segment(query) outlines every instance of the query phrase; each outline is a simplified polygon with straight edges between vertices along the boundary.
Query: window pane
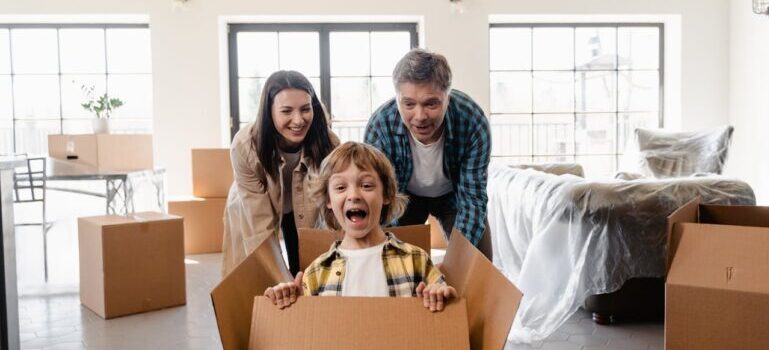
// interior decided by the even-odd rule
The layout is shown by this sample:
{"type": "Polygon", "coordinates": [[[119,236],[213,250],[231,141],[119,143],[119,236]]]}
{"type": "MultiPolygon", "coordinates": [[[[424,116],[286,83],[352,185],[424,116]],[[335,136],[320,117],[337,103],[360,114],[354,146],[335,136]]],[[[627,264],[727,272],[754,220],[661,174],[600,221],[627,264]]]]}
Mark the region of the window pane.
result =
{"type": "Polygon", "coordinates": [[[570,112],[574,111],[574,72],[534,72],[533,92],[534,96],[534,112],[542,112],[546,113],[553,112],[570,112]]]}
{"type": "Polygon", "coordinates": [[[10,59],[10,50],[9,31],[6,29],[0,29],[0,74],[11,74],[10,59]]]}
{"type": "Polygon", "coordinates": [[[15,125],[16,143],[16,153],[26,153],[30,155],[47,154],[47,136],[50,134],[56,134],[60,133],[60,120],[56,120],[36,120],[16,121],[15,125]]]}
{"type": "Polygon", "coordinates": [[[509,165],[526,164],[530,164],[533,162],[531,156],[491,156],[491,162],[492,164],[504,166],[509,165]]]}
{"type": "Polygon", "coordinates": [[[268,77],[272,72],[277,71],[279,67],[278,50],[278,36],[277,32],[242,32],[237,34],[238,77],[268,77]]]}
{"type": "Polygon", "coordinates": [[[391,76],[396,63],[411,49],[410,32],[371,32],[371,74],[375,76],[391,76]]]}
{"type": "Polygon", "coordinates": [[[616,71],[576,71],[576,107],[577,111],[594,112],[612,112],[616,110],[616,71]]]}
{"type": "Polygon", "coordinates": [[[578,114],[576,118],[576,154],[614,154],[616,151],[616,119],[615,114],[578,114]]]}
{"type": "Polygon", "coordinates": [[[95,98],[104,94],[106,87],[105,75],[62,75],[61,82],[62,114],[63,118],[91,118],[96,115],[84,109],[80,104],[88,102],[88,96],[82,87],[95,87],[92,96],[95,98]]]}
{"type": "Polygon", "coordinates": [[[309,77],[315,77],[320,76],[319,59],[319,40],[318,33],[314,32],[281,32],[279,35],[279,65],[281,70],[295,70],[300,72],[309,77]]]}
{"type": "Polygon", "coordinates": [[[371,114],[370,103],[370,78],[331,78],[331,105],[334,120],[368,120],[371,114]]]}
{"type": "Polygon", "coordinates": [[[532,66],[532,51],[531,47],[532,33],[532,28],[490,28],[490,70],[530,70],[532,66]]]}
{"type": "Polygon", "coordinates": [[[622,71],[619,75],[619,111],[626,111],[637,112],[654,111],[659,110],[659,73],[656,71],[622,71]]]}
{"type": "Polygon", "coordinates": [[[636,128],[657,128],[659,125],[659,113],[622,113],[619,118],[619,129],[618,133],[619,137],[619,154],[624,153],[626,149],[633,149],[633,144],[635,141],[634,134],[636,128]]]}
{"type": "Polygon", "coordinates": [[[59,32],[61,56],[61,69],[62,73],[105,73],[105,63],[104,33],[104,29],[61,29],[59,32]]]}
{"type": "MultiPolygon", "coordinates": [[[[63,130],[62,131],[63,134],[84,134],[93,133],[93,128],[92,124],[93,118],[89,119],[72,119],[64,120],[62,123],[63,130]]],[[[113,118],[110,122],[110,127],[112,126],[113,118]]]]}
{"type": "Polygon", "coordinates": [[[13,135],[13,121],[5,119],[0,119],[0,155],[7,155],[14,154],[13,144],[14,140],[13,135]]]}
{"type": "Polygon", "coordinates": [[[147,134],[152,133],[153,129],[153,119],[110,119],[110,132],[117,134],[147,134]]]}
{"type": "Polygon", "coordinates": [[[538,164],[547,163],[574,163],[574,156],[570,155],[562,155],[560,156],[537,156],[533,157],[532,163],[538,164]]]}
{"type": "Polygon", "coordinates": [[[589,178],[612,177],[616,168],[616,156],[612,155],[607,156],[576,156],[576,162],[583,166],[585,172],[585,176],[589,178]]]}
{"type": "Polygon", "coordinates": [[[11,48],[13,63],[13,70],[15,74],[30,73],[58,73],[58,64],[57,33],[56,29],[13,29],[11,32],[11,48]]]}
{"type": "Polygon", "coordinates": [[[531,115],[491,115],[490,120],[490,125],[492,137],[492,155],[497,156],[526,155],[531,154],[531,115]]]}
{"type": "Polygon", "coordinates": [[[259,104],[261,92],[266,79],[246,78],[238,78],[239,86],[239,118],[241,122],[250,122],[255,120],[259,104]]]}
{"type": "Polygon", "coordinates": [[[574,28],[534,28],[533,31],[533,68],[536,70],[570,70],[574,68],[574,28]]]}
{"type": "Polygon", "coordinates": [[[491,90],[491,113],[526,113],[532,111],[532,77],[530,72],[492,72],[490,76],[491,90]]]}
{"type": "Polygon", "coordinates": [[[363,142],[363,137],[367,121],[353,121],[333,120],[332,123],[332,128],[334,132],[339,138],[341,142],[353,141],[358,142],[363,142]]]}
{"type": "Polygon", "coordinates": [[[378,108],[384,103],[390,100],[395,96],[395,92],[392,81],[392,78],[389,77],[385,78],[372,78],[372,82],[371,109],[372,112],[378,108]]]}
{"type": "Polygon", "coordinates": [[[534,130],[533,134],[534,142],[534,148],[533,153],[538,156],[543,155],[562,155],[574,153],[573,137],[574,129],[574,116],[570,114],[548,114],[546,115],[534,115],[534,130]]]}
{"type": "Polygon", "coordinates": [[[0,75],[0,122],[12,120],[13,116],[13,96],[11,88],[11,77],[8,75],[0,75]]]}
{"type": "MultiPolygon", "coordinates": [[[[120,28],[118,29],[107,29],[106,33],[107,37],[107,64],[108,72],[113,73],[151,73],[151,57],[150,34],[149,29],[143,28],[120,28]]],[[[180,57],[179,59],[189,59],[180,57]]]]}
{"type": "Polygon", "coordinates": [[[147,75],[110,75],[108,78],[108,93],[111,97],[121,99],[125,104],[112,112],[112,117],[120,119],[127,118],[152,118],[152,83],[151,76],[147,75]]]}
{"type": "Polygon", "coordinates": [[[60,116],[59,92],[59,77],[55,75],[41,75],[27,76],[21,75],[15,77],[13,81],[15,117],[18,119],[45,119],[56,118],[60,116]]]}
{"type": "Polygon", "coordinates": [[[369,32],[332,32],[329,34],[330,66],[332,76],[366,76],[370,75],[370,53],[369,32]]]}
{"type": "Polygon", "coordinates": [[[618,52],[620,69],[658,69],[660,60],[659,45],[659,29],[655,27],[654,28],[644,27],[629,28],[619,28],[618,34],[619,36],[619,45],[618,52]]]}
{"type": "Polygon", "coordinates": [[[575,40],[576,70],[607,70],[616,69],[616,28],[576,28],[575,33],[575,40]]]}

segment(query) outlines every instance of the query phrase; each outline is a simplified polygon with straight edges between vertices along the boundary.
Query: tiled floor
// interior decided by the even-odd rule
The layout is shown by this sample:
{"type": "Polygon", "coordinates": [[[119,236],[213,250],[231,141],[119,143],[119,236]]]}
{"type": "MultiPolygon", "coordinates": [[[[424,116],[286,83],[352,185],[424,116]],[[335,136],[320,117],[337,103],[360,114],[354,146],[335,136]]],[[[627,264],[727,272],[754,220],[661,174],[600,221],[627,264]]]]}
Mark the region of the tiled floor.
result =
{"type": "MultiPolygon", "coordinates": [[[[39,227],[17,227],[17,259],[20,295],[19,306],[22,349],[221,349],[209,293],[219,280],[220,254],[187,256],[187,305],[153,312],[118,318],[106,321],[79,304],[78,289],[77,231],[75,216],[100,215],[104,209],[103,200],[58,192],[50,193],[49,218],[56,222],[49,234],[49,250],[50,278],[48,284],[43,281],[42,256],[42,240],[39,227]]],[[[544,349],[595,350],[604,349],[651,350],[663,348],[663,327],[661,323],[622,324],[608,327],[595,325],[586,312],[580,311],[546,341],[528,345],[508,344],[507,349],[544,349]]],[[[17,207],[17,219],[30,220],[39,219],[39,206],[17,207]]]]}

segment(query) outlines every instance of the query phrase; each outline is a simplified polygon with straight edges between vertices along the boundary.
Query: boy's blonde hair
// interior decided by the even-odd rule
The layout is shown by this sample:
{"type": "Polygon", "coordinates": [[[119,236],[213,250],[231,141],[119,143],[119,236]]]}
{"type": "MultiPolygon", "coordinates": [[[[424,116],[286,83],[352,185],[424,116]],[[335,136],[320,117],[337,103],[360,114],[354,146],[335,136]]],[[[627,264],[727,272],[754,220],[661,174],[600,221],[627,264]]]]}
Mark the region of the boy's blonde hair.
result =
{"type": "Polygon", "coordinates": [[[346,142],[332,151],[322,162],[318,171],[311,179],[311,194],[322,211],[322,217],[325,224],[328,228],[337,230],[341,228],[334,215],[332,210],[326,207],[330,199],[328,189],[329,181],[332,175],[346,170],[352,163],[359,169],[373,171],[378,175],[383,186],[382,193],[384,202],[389,200],[390,204],[383,206],[380,216],[380,225],[388,224],[401,216],[405,210],[408,201],[406,196],[399,193],[394,169],[390,162],[384,154],[373,146],[356,142],[346,142]]]}

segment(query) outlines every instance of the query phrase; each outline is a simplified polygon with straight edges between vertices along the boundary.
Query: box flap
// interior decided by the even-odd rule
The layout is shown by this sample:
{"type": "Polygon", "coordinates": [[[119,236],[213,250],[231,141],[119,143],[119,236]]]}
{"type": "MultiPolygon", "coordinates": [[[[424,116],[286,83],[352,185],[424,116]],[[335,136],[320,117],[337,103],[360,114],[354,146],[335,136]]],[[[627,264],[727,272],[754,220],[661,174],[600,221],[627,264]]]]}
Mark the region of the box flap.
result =
{"type": "MultiPolygon", "coordinates": [[[[317,257],[328,251],[335,240],[342,240],[342,232],[320,229],[312,229],[298,228],[300,270],[304,271],[317,257]]],[[[386,231],[390,231],[398,238],[403,241],[421,248],[430,254],[430,225],[411,225],[407,226],[385,228],[386,231]]]]}
{"type": "Polygon", "coordinates": [[[668,285],[680,285],[759,293],[769,293],[769,229],[763,228],[692,223],[683,223],[675,225],[680,229],[678,248],[668,275],[667,281],[668,285]]]}
{"type": "Polygon", "coordinates": [[[461,232],[454,230],[451,235],[448,248],[441,268],[444,272],[449,285],[455,287],[460,296],[466,298],[471,347],[473,349],[491,349],[498,350],[503,348],[505,344],[523,294],[479,251],[469,242],[461,232]]]}
{"type": "Polygon", "coordinates": [[[281,282],[290,280],[290,274],[283,261],[279,245],[274,238],[270,237],[223,279],[211,292],[211,296],[221,339],[224,350],[246,349],[248,345],[254,297],[262,294],[269,287],[281,282]]]}
{"type": "Polygon", "coordinates": [[[265,297],[256,297],[254,304],[250,349],[361,349],[368,348],[391,349],[469,349],[465,302],[461,299],[450,302],[442,312],[431,312],[424,308],[419,298],[366,297],[318,297],[307,296],[298,298],[296,303],[283,310],[274,305],[265,297]]]}
{"type": "Polygon", "coordinates": [[[667,244],[668,250],[666,260],[666,273],[669,272],[672,261],[678,246],[678,242],[680,238],[680,229],[676,230],[676,224],[687,222],[698,222],[699,210],[701,199],[702,198],[698,196],[680,207],[667,217],[667,244]]]}
{"type": "Polygon", "coordinates": [[[711,205],[701,205],[699,217],[701,223],[706,223],[726,225],[762,227],[769,227],[769,207],[761,206],[751,206],[711,205]]]}

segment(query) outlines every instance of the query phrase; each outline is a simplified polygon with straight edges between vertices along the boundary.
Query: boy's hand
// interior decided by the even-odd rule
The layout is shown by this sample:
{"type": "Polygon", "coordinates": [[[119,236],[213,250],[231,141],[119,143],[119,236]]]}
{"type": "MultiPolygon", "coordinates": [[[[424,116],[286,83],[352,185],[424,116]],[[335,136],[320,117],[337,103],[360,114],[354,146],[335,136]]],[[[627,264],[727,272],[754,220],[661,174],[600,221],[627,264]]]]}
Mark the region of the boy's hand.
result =
{"type": "Polygon", "coordinates": [[[441,284],[431,284],[426,286],[424,282],[420,282],[416,289],[417,297],[423,298],[423,304],[425,308],[429,308],[432,312],[438,311],[442,311],[444,307],[444,303],[448,301],[449,299],[457,296],[456,290],[452,287],[441,284]]]}
{"type": "Polygon", "coordinates": [[[268,287],[263,294],[272,301],[272,303],[282,309],[296,302],[298,296],[303,295],[303,290],[301,284],[303,272],[299,272],[294,280],[295,281],[281,283],[273,287],[268,287]]]}

